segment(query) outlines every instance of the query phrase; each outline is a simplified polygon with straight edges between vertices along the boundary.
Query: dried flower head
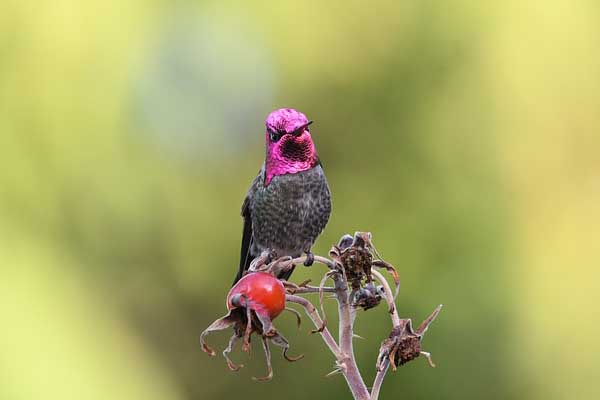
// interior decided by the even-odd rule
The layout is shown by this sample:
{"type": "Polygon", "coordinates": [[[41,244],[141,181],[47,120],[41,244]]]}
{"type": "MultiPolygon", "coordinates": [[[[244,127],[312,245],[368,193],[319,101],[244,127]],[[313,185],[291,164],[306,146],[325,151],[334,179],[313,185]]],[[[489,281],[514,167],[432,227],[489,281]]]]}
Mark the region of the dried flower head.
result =
{"type": "Polygon", "coordinates": [[[383,286],[376,286],[371,282],[362,287],[357,289],[353,292],[351,302],[352,307],[361,308],[365,310],[375,307],[380,303],[384,295],[383,286]]]}
{"type": "Polygon", "coordinates": [[[372,282],[371,271],[373,256],[371,252],[371,234],[368,232],[356,232],[353,238],[349,235],[344,235],[338,244],[333,246],[329,253],[334,261],[346,273],[346,277],[353,289],[358,289],[361,285],[362,280],[366,279],[367,283],[372,282]]]}
{"type": "Polygon", "coordinates": [[[384,370],[389,360],[393,370],[402,365],[422,355],[426,357],[431,367],[435,367],[430,354],[421,350],[421,341],[430,324],[435,320],[443,305],[439,305],[433,312],[418,328],[415,332],[412,327],[412,321],[409,319],[401,319],[400,324],[394,327],[388,338],[383,341],[381,345],[376,366],[378,371],[384,370]]]}

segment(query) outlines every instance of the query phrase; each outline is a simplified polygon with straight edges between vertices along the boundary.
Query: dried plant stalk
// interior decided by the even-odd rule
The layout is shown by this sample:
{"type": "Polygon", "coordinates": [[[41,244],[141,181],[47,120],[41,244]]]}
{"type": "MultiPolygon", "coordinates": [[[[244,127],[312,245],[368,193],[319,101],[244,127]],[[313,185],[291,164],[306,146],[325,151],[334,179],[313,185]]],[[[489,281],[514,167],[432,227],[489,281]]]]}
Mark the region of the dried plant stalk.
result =
{"type": "MultiPolygon", "coordinates": [[[[421,341],[425,333],[440,311],[441,305],[414,331],[411,319],[401,319],[395,304],[400,285],[398,273],[392,265],[382,259],[372,243],[370,233],[356,232],[354,236],[344,235],[338,244],[331,249],[330,258],[314,255],[314,262],[325,265],[328,269],[318,287],[308,285],[309,281],[297,285],[290,282],[284,282],[287,302],[301,305],[316,328],[311,332],[319,334],[335,358],[336,368],[327,376],[339,373],[343,375],[355,400],[377,400],[385,377],[390,367],[395,371],[400,366],[422,355],[426,358],[430,366],[434,366],[429,353],[421,350],[421,341]],[[370,393],[359,371],[353,350],[354,324],[358,307],[367,310],[376,306],[384,298],[391,319],[392,329],[388,337],[382,341],[376,364],[376,374],[370,393]],[[331,292],[338,305],[339,330],[336,340],[327,327],[323,305],[323,295],[331,292]],[[318,292],[321,309],[321,315],[313,304],[301,295],[318,292]],[[387,270],[393,279],[395,286],[394,292],[386,279],[376,268],[387,270]],[[324,286],[328,278],[333,280],[333,287],[324,286]]],[[[270,361],[269,341],[284,348],[283,356],[291,362],[302,357],[287,357],[288,341],[272,327],[270,319],[255,318],[248,307],[245,321],[233,318],[229,315],[213,323],[201,336],[203,350],[214,356],[214,352],[205,343],[204,338],[210,332],[223,329],[233,325],[236,332],[223,353],[231,370],[236,371],[243,365],[235,365],[228,357],[234,343],[243,336],[244,348],[249,344],[250,335],[255,332],[260,333],[267,360],[267,377],[256,379],[262,381],[271,379],[273,373],[270,361]]],[[[251,271],[269,272],[276,276],[282,272],[304,263],[306,256],[294,258],[284,257],[267,262],[272,259],[271,254],[263,254],[252,262],[251,271]]],[[[300,325],[300,316],[297,311],[287,308],[295,314],[300,325]]]]}

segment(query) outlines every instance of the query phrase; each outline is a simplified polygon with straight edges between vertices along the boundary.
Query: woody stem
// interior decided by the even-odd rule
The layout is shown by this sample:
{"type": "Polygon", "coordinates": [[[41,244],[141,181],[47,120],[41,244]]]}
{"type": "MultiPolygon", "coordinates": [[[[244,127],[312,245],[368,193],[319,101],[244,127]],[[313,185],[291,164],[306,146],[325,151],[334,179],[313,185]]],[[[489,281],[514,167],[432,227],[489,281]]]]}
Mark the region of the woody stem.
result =
{"type": "Polygon", "coordinates": [[[366,400],[370,399],[370,395],[367,389],[356,363],[353,348],[353,328],[355,315],[349,303],[348,286],[346,279],[341,273],[334,276],[338,306],[339,322],[339,340],[341,353],[344,358],[342,362],[342,371],[344,376],[353,395],[356,400],[366,400]]]}
{"type": "MultiPolygon", "coordinates": [[[[357,366],[353,349],[353,329],[355,314],[349,303],[348,283],[344,273],[337,273],[332,276],[334,283],[335,296],[338,303],[339,325],[339,352],[332,351],[338,360],[342,373],[345,378],[355,400],[370,400],[371,397],[357,366]]],[[[315,255],[313,260],[326,266],[331,270],[336,270],[336,266],[334,262],[324,257],[315,255]]],[[[294,265],[302,264],[305,260],[307,256],[302,256],[291,260],[294,265]]],[[[328,339],[325,331],[320,333],[331,350],[332,348],[331,343],[328,339]]],[[[319,325],[310,315],[315,313],[308,313],[318,329],[319,325]]]]}
{"type": "MultiPolygon", "coordinates": [[[[384,276],[377,271],[373,270],[371,271],[373,275],[384,287],[384,296],[387,302],[390,307],[390,315],[393,327],[396,327],[400,325],[400,319],[396,308],[393,299],[393,295],[390,287],[387,281],[384,276]]],[[[389,360],[385,362],[384,367],[379,370],[376,375],[371,392],[370,400],[378,400],[379,392],[386,374],[389,368],[389,360]]]]}

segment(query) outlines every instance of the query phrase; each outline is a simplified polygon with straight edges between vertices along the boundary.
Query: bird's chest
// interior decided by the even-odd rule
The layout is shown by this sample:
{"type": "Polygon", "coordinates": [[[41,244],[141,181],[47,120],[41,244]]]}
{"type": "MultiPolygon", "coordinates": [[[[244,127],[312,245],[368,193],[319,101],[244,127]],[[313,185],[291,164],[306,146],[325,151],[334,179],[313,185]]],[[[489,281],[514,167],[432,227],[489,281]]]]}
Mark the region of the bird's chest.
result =
{"type": "Polygon", "coordinates": [[[267,187],[263,187],[256,193],[252,211],[253,233],[255,241],[260,246],[288,254],[308,250],[322,228],[320,221],[324,217],[319,215],[319,210],[323,210],[323,203],[328,201],[323,183],[319,181],[319,177],[298,175],[286,175],[276,177],[267,187]]]}

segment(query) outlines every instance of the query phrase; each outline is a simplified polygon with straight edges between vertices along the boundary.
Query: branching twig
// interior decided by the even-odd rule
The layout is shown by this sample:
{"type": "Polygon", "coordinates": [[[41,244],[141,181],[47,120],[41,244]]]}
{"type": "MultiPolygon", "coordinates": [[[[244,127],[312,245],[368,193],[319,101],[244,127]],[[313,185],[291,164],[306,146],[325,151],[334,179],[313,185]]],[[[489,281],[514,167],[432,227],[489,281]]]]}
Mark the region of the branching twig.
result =
{"type": "MultiPolygon", "coordinates": [[[[336,368],[328,376],[338,373],[343,375],[355,400],[377,400],[384,379],[390,367],[395,371],[397,367],[422,355],[426,358],[430,366],[434,367],[430,354],[421,350],[420,343],[427,329],[440,312],[441,304],[414,332],[411,319],[401,319],[394,301],[399,291],[400,281],[396,269],[381,258],[371,241],[371,233],[357,232],[354,236],[344,235],[337,246],[330,251],[331,259],[315,255],[314,262],[325,265],[329,270],[324,276],[318,287],[308,285],[308,281],[298,284],[283,281],[286,292],[285,300],[302,306],[316,328],[312,333],[319,333],[336,360],[336,368]],[[392,325],[392,331],[381,345],[376,365],[377,371],[370,394],[358,368],[353,350],[354,328],[357,308],[369,309],[378,305],[383,297],[386,302],[392,325]],[[323,293],[332,293],[338,304],[339,329],[337,341],[326,326],[325,312],[323,308],[323,293]],[[321,315],[310,301],[300,295],[318,293],[321,307],[321,315]],[[386,269],[393,278],[396,291],[392,290],[386,278],[374,268],[386,269]],[[324,286],[327,279],[333,279],[334,287],[324,286]],[[374,261],[373,253],[379,258],[374,261]],[[377,287],[374,282],[382,285],[377,287]]],[[[257,380],[269,380],[272,376],[268,340],[284,348],[283,355],[289,362],[302,358],[287,356],[288,341],[271,326],[271,319],[251,311],[251,304],[244,298],[245,310],[235,308],[226,316],[216,321],[201,335],[203,350],[214,356],[214,351],[203,341],[207,333],[233,326],[235,333],[224,352],[229,368],[237,371],[242,365],[234,364],[228,357],[237,339],[243,338],[243,349],[248,351],[250,335],[254,332],[260,333],[267,360],[267,376],[257,380]]],[[[305,262],[308,257],[282,257],[269,262],[271,255],[264,253],[252,262],[250,272],[259,271],[270,273],[272,278],[305,262]]],[[[287,309],[295,313],[300,325],[300,316],[294,309],[287,309]]]]}
{"type": "Polygon", "coordinates": [[[331,287],[325,287],[321,288],[312,286],[301,286],[296,289],[294,289],[293,293],[297,295],[301,294],[318,293],[321,291],[327,293],[335,293],[335,288],[331,287]]]}
{"type": "Polygon", "coordinates": [[[342,372],[355,399],[363,399],[368,400],[370,396],[356,363],[353,347],[353,329],[355,314],[349,305],[348,290],[347,283],[342,274],[337,274],[334,279],[338,304],[339,326],[339,334],[340,348],[344,358],[341,364],[342,372]]]}
{"type": "Polygon", "coordinates": [[[377,372],[371,391],[371,400],[377,400],[378,398],[380,389],[388,369],[389,369],[389,360],[385,360],[381,370],[377,372]]]}
{"type": "Polygon", "coordinates": [[[337,359],[341,359],[341,354],[340,349],[338,345],[333,337],[329,331],[325,326],[316,309],[309,301],[302,297],[288,294],[286,297],[287,301],[295,303],[301,305],[305,310],[310,319],[312,320],[317,329],[316,332],[319,332],[323,338],[324,341],[336,358],[337,359]]]}
{"type": "Polygon", "coordinates": [[[387,281],[383,275],[376,270],[372,270],[371,272],[379,282],[383,285],[384,289],[384,296],[388,304],[390,316],[391,314],[392,324],[395,327],[400,325],[400,319],[393,298],[392,292],[390,287],[387,281]]]}

